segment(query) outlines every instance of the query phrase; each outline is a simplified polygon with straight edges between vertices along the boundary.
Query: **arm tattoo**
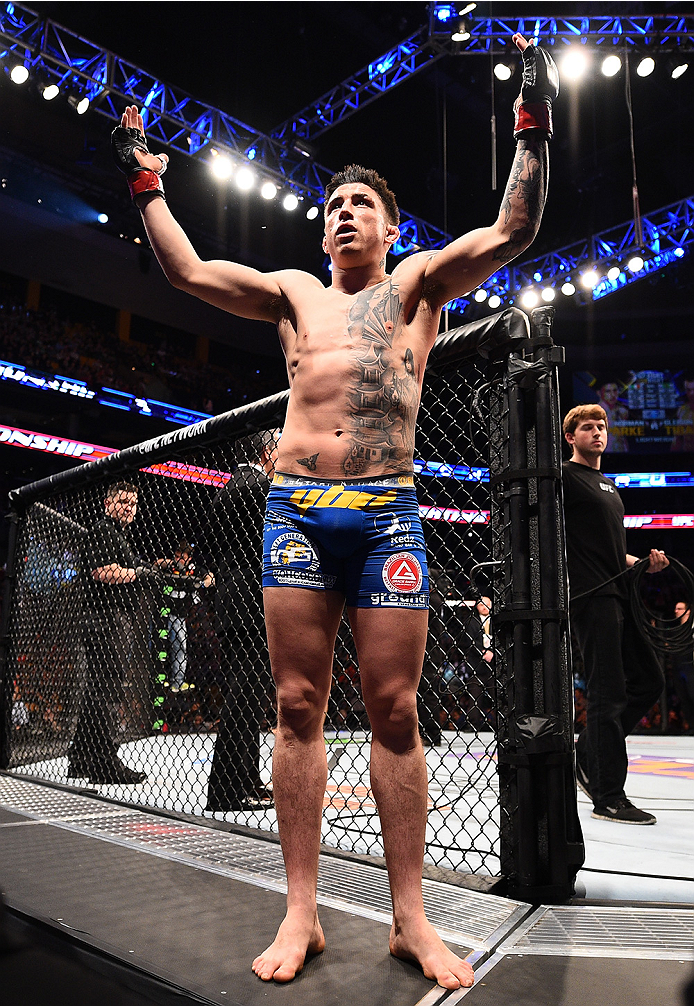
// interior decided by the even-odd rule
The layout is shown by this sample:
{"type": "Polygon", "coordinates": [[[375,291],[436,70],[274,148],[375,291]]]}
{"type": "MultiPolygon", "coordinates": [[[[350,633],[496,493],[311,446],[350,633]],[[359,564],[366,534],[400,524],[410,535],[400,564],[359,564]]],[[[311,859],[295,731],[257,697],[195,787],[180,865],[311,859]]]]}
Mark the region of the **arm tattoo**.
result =
{"type": "Polygon", "coordinates": [[[297,464],[301,465],[305,467],[310,471],[315,471],[317,467],[317,459],[320,454],[316,453],[311,456],[305,458],[297,459],[297,464]]]}
{"type": "Polygon", "coordinates": [[[350,423],[345,440],[348,451],[343,462],[343,470],[346,476],[362,475],[377,466],[379,472],[398,472],[411,464],[414,450],[414,429],[419,400],[419,388],[412,349],[398,347],[396,339],[402,330],[403,308],[397,284],[388,280],[359,294],[349,312],[349,333],[352,344],[350,354],[351,372],[348,379],[347,395],[351,407],[350,423]]]}
{"type": "Polygon", "coordinates": [[[494,253],[494,260],[503,263],[509,262],[530,244],[537,232],[546,200],[547,188],[547,144],[529,140],[520,140],[501,208],[501,213],[505,223],[517,223],[511,231],[508,240],[494,253]]]}

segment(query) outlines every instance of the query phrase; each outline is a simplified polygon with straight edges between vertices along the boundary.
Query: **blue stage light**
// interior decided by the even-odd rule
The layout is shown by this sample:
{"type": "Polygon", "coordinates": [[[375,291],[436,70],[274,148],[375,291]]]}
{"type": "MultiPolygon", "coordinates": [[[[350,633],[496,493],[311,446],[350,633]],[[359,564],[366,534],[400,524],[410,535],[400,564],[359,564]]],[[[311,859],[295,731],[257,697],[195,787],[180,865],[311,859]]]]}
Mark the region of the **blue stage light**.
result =
{"type": "Polygon", "coordinates": [[[97,221],[101,224],[105,224],[109,222],[109,218],[107,214],[102,212],[97,215],[97,221]]]}

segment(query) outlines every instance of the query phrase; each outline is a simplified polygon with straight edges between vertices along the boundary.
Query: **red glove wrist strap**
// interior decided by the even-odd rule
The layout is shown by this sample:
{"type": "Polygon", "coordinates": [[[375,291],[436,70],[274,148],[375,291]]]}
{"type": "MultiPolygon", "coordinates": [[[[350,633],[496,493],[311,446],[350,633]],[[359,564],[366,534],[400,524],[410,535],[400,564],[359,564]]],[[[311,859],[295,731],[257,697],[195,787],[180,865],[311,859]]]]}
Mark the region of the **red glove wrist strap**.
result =
{"type": "Polygon", "coordinates": [[[165,199],[163,184],[160,177],[156,172],[149,170],[141,170],[129,175],[127,180],[133,202],[136,197],[144,193],[151,193],[160,196],[165,199]]]}
{"type": "Polygon", "coordinates": [[[517,108],[514,134],[516,138],[527,130],[536,129],[544,131],[549,139],[553,134],[551,106],[544,102],[524,102],[517,108]]]}

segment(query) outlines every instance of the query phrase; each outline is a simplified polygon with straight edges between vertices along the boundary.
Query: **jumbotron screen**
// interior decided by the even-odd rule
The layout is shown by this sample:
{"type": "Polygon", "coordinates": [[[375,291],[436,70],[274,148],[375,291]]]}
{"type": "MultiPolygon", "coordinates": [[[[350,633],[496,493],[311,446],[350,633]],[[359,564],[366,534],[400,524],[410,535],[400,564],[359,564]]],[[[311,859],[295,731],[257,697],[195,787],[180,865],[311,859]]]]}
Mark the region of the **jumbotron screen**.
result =
{"type": "Polygon", "coordinates": [[[604,408],[608,417],[609,433],[606,453],[661,453],[694,451],[694,371],[645,370],[620,372],[616,370],[598,375],[585,371],[573,372],[573,392],[574,404],[596,403],[604,408]]]}

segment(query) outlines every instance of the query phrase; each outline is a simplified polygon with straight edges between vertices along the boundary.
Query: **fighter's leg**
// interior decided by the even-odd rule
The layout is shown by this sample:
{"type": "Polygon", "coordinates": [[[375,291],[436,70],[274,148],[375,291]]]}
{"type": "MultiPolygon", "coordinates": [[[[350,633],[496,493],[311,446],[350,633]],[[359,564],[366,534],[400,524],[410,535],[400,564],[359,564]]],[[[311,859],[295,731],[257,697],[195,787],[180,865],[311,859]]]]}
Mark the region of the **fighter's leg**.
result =
{"type": "Polygon", "coordinates": [[[371,767],[371,786],[378,805],[393,903],[393,921],[390,937],[390,949],[393,956],[418,961],[427,977],[450,989],[473,985],[473,969],[446,947],[425,916],[422,895],[422,874],[427,806],[427,774],[423,750],[418,731],[416,693],[423,663],[428,611],[397,608],[349,608],[349,615],[358,654],[363,696],[372,727],[371,767]]]}
{"type": "Polygon", "coordinates": [[[264,591],[265,614],[271,665],[277,689],[278,722],[273,759],[273,788],[279,829],[288,882],[287,913],[274,942],[253,963],[254,972],[264,980],[289,981],[302,969],[306,954],[322,952],[325,943],[317,912],[316,893],[322,809],[327,779],[327,766],[323,728],[323,720],[331,684],[334,643],[344,603],[344,596],[334,591],[320,591],[291,587],[266,587],[264,591]]]}

